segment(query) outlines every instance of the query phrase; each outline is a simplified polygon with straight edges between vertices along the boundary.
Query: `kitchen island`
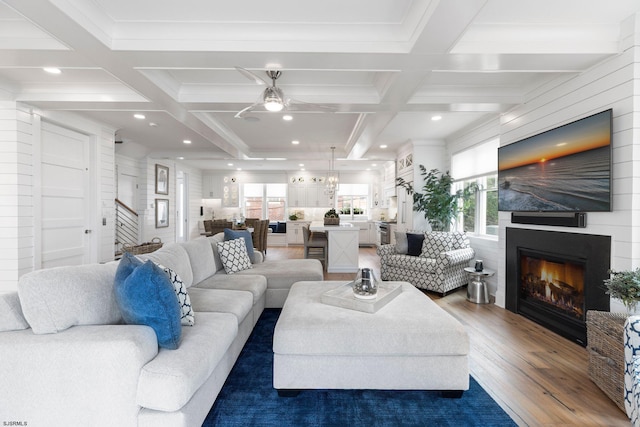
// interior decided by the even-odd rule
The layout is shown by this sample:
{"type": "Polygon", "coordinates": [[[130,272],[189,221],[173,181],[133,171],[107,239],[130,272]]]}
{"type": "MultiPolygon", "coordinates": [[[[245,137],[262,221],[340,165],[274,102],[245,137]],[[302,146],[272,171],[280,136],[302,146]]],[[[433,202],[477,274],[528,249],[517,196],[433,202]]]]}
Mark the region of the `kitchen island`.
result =
{"type": "Polygon", "coordinates": [[[350,223],[342,223],[339,225],[324,225],[323,221],[313,221],[310,226],[310,231],[315,232],[326,232],[328,240],[328,249],[327,264],[326,268],[328,273],[354,273],[358,271],[358,267],[359,243],[358,239],[359,233],[359,228],[350,223]]]}

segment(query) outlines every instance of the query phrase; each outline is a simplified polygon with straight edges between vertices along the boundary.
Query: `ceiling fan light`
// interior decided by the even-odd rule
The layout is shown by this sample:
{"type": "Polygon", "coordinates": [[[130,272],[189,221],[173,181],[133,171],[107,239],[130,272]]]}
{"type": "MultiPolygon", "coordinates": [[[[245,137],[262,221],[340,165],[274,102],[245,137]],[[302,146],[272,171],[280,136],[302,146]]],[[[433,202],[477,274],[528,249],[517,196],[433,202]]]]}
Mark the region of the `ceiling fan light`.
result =
{"type": "Polygon", "coordinates": [[[268,111],[275,112],[281,111],[284,107],[280,100],[265,100],[264,104],[264,108],[268,111]]]}

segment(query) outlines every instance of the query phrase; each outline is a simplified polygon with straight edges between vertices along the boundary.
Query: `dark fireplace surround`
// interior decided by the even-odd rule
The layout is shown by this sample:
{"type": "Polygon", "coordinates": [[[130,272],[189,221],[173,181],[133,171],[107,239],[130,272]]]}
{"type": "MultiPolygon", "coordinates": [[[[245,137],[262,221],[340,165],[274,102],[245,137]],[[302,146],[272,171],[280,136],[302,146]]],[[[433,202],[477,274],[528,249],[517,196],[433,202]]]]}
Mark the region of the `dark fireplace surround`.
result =
{"type": "MultiPolygon", "coordinates": [[[[603,280],[609,277],[611,244],[610,236],[537,230],[506,227],[506,278],[505,282],[506,308],[527,318],[583,346],[587,345],[586,323],[585,319],[587,310],[610,311],[610,297],[605,292],[603,280]],[[538,257],[553,263],[565,263],[582,270],[584,286],[576,300],[580,306],[573,310],[542,302],[523,297],[527,273],[522,271],[521,256],[530,257],[535,261],[538,257]]],[[[561,283],[567,289],[573,289],[565,284],[561,283]]]]}

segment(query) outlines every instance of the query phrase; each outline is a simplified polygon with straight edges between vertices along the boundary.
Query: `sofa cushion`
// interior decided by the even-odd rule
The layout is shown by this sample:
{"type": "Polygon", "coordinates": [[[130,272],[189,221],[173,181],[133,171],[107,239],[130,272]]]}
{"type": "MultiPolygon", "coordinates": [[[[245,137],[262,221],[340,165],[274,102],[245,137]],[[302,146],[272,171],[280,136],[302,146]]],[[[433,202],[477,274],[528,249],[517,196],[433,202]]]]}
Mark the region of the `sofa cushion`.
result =
{"type": "Polygon", "coordinates": [[[119,276],[115,284],[115,295],[123,317],[126,323],[130,324],[150,326],[156,334],[158,340],[158,344],[161,348],[176,349],[179,345],[181,334],[180,320],[181,316],[180,307],[177,300],[174,288],[165,272],[154,263],[149,260],[135,268],[128,277],[119,276]]]}
{"type": "Polygon", "coordinates": [[[428,258],[436,258],[441,253],[453,250],[456,238],[453,233],[445,232],[430,232],[425,234],[424,242],[423,243],[420,256],[428,258]]]}
{"type": "Polygon", "coordinates": [[[222,262],[220,258],[219,253],[216,243],[224,241],[224,234],[221,232],[213,236],[207,237],[207,239],[211,245],[214,257],[214,261],[216,270],[218,272],[224,269],[222,262]]]}
{"type": "Polygon", "coordinates": [[[20,303],[19,297],[17,292],[14,292],[6,294],[0,294],[0,332],[18,330],[28,329],[29,325],[24,317],[20,303]]]}
{"type": "Polygon", "coordinates": [[[185,328],[180,347],[174,351],[160,350],[157,356],[143,367],[139,379],[136,403],[142,407],[161,411],[177,411],[185,405],[210,376],[225,355],[238,333],[238,322],[234,315],[227,313],[198,313],[198,323],[192,328],[185,328]]]}
{"type": "Polygon", "coordinates": [[[269,261],[259,264],[253,266],[253,269],[239,272],[236,274],[262,275],[266,278],[268,289],[289,289],[294,282],[301,281],[319,281],[323,280],[323,270],[322,263],[316,259],[296,259],[294,260],[279,260],[269,261]]]}
{"type": "Polygon", "coordinates": [[[115,273],[118,263],[94,264],[58,267],[33,271],[20,277],[18,285],[18,292],[24,316],[35,334],[55,333],[76,325],[116,324],[122,322],[122,316],[115,298],[113,290],[115,273]]]}
{"type": "Polygon", "coordinates": [[[158,264],[161,264],[174,270],[180,277],[187,288],[194,285],[193,272],[188,253],[182,245],[177,243],[172,243],[165,245],[160,249],[152,253],[140,255],[139,257],[144,260],[149,259],[158,264]]]}
{"type": "Polygon", "coordinates": [[[253,296],[250,292],[234,290],[192,288],[191,293],[192,297],[193,307],[196,312],[213,312],[230,313],[237,317],[238,324],[242,323],[249,313],[252,313],[253,303],[253,296]]]}
{"type": "Polygon", "coordinates": [[[217,289],[238,290],[251,292],[253,296],[253,305],[263,298],[267,288],[267,280],[264,276],[256,274],[237,274],[231,275],[221,274],[217,274],[197,284],[197,288],[210,289],[217,289]]]}
{"type": "Polygon", "coordinates": [[[246,245],[243,238],[236,239],[217,243],[217,246],[224,269],[227,274],[233,274],[244,270],[251,269],[252,265],[247,253],[246,245]]]}
{"type": "Polygon", "coordinates": [[[407,255],[391,255],[387,260],[387,264],[388,268],[395,268],[407,271],[414,270],[424,274],[435,273],[436,269],[436,260],[434,259],[422,257],[423,256],[418,257],[407,255]]]}
{"type": "Polygon", "coordinates": [[[182,243],[182,245],[188,254],[193,275],[193,283],[194,285],[211,276],[217,271],[212,248],[206,237],[201,237],[182,243]]]}
{"type": "Polygon", "coordinates": [[[421,254],[423,246],[423,242],[425,238],[425,235],[421,233],[419,234],[407,233],[407,255],[414,256],[418,256],[421,254]]]}
{"type": "Polygon", "coordinates": [[[395,233],[396,246],[395,247],[396,253],[401,254],[407,254],[408,249],[408,245],[407,234],[408,233],[397,231],[393,233],[395,233]]]}
{"type": "Polygon", "coordinates": [[[254,262],[254,252],[255,252],[253,244],[252,237],[251,233],[247,230],[233,230],[226,228],[224,230],[224,241],[234,240],[240,238],[244,239],[246,246],[248,256],[252,263],[254,262]]]}

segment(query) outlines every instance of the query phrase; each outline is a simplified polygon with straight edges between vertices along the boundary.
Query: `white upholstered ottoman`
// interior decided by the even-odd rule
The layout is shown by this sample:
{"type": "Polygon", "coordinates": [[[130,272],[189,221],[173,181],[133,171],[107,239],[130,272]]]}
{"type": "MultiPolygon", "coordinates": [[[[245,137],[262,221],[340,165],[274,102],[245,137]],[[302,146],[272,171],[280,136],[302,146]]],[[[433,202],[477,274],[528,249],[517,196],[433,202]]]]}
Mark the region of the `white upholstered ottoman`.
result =
{"type": "Polygon", "coordinates": [[[321,294],[348,282],[342,281],[307,282],[293,284],[276,326],[273,339],[274,369],[273,385],[282,396],[295,395],[300,389],[393,389],[442,390],[448,397],[460,397],[469,387],[469,370],[468,363],[469,339],[463,325],[409,283],[401,282],[403,292],[378,311],[372,314],[321,303],[321,294]]]}

